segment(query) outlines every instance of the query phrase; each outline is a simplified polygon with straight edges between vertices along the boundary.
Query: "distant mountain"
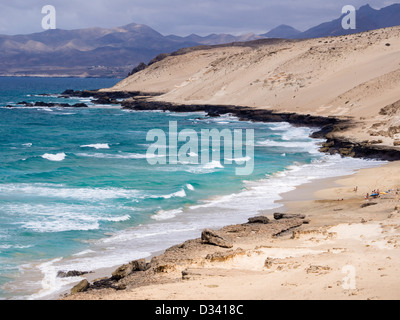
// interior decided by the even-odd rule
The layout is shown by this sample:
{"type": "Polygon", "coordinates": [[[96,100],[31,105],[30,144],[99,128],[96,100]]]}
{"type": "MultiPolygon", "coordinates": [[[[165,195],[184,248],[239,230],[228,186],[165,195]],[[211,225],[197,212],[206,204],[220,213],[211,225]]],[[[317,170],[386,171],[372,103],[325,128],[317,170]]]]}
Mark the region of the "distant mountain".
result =
{"type": "Polygon", "coordinates": [[[215,45],[256,40],[264,38],[311,38],[342,35],[380,28],[395,26],[400,24],[400,4],[396,4],[377,10],[367,5],[360,8],[357,12],[357,30],[343,30],[341,22],[344,15],[335,20],[321,24],[304,32],[299,31],[287,25],[281,25],[265,34],[257,35],[253,33],[237,36],[226,34],[212,34],[203,37],[195,34],[184,37],[173,35],[165,36],[145,25],[133,23],[125,26],[108,29],[102,28],[91,28],[75,30],[50,30],[39,33],[12,36],[0,35],[0,76],[9,75],[77,76],[92,77],[124,77],[130,72],[134,72],[142,68],[160,54],[174,52],[180,49],[202,45],[215,45]]]}
{"type": "Polygon", "coordinates": [[[137,24],[130,24],[126,26],[111,29],[93,28],[74,30],[49,30],[36,34],[10,36],[0,35],[0,75],[54,75],[124,77],[136,65],[143,61],[146,62],[160,53],[174,51],[184,47],[199,45],[183,38],[173,40],[165,37],[148,26],[137,24]]]}
{"type": "Polygon", "coordinates": [[[235,42],[242,42],[256,40],[260,39],[265,37],[257,35],[253,33],[250,33],[238,36],[234,36],[229,34],[213,34],[203,37],[193,34],[189,36],[182,38],[188,41],[195,42],[204,45],[214,45],[230,43],[235,42]]]}
{"type": "Polygon", "coordinates": [[[287,39],[294,38],[300,35],[302,32],[290,26],[284,24],[279,26],[264,34],[259,35],[268,38],[285,38],[287,39]]]}
{"type": "Polygon", "coordinates": [[[211,45],[239,41],[255,40],[262,37],[252,34],[238,36],[213,34],[205,37],[194,35],[186,37],[172,36],[164,36],[146,25],[132,23],[126,26],[109,29],[99,28],[93,28],[74,30],[48,30],[40,33],[12,36],[0,35],[0,75],[31,75],[105,77],[125,77],[137,65],[142,62],[147,63],[156,56],[162,53],[172,52],[182,48],[203,45],[211,45]]]}
{"type": "Polygon", "coordinates": [[[356,13],[356,29],[354,30],[350,29],[346,30],[342,28],[342,22],[344,15],[330,22],[323,23],[304,32],[295,37],[298,38],[314,38],[330,36],[337,36],[362,32],[377,29],[400,25],[400,4],[395,4],[378,10],[374,9],[369,5],[366,5],[359,8],[356,13]]]}

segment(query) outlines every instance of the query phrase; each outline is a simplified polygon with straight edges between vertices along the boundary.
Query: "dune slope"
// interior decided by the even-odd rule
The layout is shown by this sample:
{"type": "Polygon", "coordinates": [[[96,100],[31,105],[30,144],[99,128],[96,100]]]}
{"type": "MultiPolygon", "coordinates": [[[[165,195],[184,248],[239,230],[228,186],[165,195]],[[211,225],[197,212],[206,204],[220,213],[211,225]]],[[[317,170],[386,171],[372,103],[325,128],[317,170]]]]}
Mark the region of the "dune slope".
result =
{"type": "Polygon", "coordinates": [[[184,54],[173,54],[124,80],[114,87],[103,91],[134,91],[161,92],[164,94],[152,99],[180,104],[222,104],[271,109],[280,112],[290,112],[353,119],[354,126],[339,134],[357,141],[367,141],[393,147],[400,131],[399,105],[400,97],[400,26],[357,34],[344,36],[303,40],[256,41],[246,43],[186,50],[184,54]]]}

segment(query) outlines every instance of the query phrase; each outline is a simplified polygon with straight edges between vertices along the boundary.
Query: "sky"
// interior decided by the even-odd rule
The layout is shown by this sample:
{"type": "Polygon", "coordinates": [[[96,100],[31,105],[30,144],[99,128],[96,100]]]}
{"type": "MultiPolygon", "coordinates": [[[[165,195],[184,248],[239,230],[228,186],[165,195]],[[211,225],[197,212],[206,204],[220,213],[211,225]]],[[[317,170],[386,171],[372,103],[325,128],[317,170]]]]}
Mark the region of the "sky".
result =
{"type": "Polygon", "coordinates": [[[358,9],[362,5],[369,4],[376,10],[400,1],[375,0],[250,0],[0,0],[0,34],[26,34],[44,31],[42,27],[42,20],[45,16],[42,12],[43,5],[53,5],[56,10],[56,28],[69,30],[92,27],[101,27],[108,28],[126,25],[130,23],[146,24],[164,35],[174,34],[182,37],[193,33],[204,36],[213,33],[228,33],[236,35],[252,32],[259,34],[264,33],[281,24],[287,24],[303,31],[320,23],[333,20],[341,16],[342,6],[351,5],[358,9]]]}

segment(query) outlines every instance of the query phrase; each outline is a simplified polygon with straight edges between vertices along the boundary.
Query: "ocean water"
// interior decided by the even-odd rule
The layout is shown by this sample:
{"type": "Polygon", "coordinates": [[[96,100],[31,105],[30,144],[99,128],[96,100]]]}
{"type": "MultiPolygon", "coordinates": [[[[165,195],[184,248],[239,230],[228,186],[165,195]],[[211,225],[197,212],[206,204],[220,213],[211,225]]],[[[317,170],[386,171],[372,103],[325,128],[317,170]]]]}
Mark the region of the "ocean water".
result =
{"type": "Polygon", "coordinates": [[[278,208],[277,200],[281,199],[281,194],[293,190],[296,186],[322,178],[351,174],[357,169],[379,165],[382,163],[355,159],[342,159],[337,156],[327,156],[318,152],[318,144],[322,141],[309,138],[312,129],[295,127],[287,123],[262,123],[242,122],[229,115],[218,118],[209,118],[203,113],[138,112],[123,110],[118,106],[95,106],[87,99],[61,99],[56,96],[67,89],[81,90],[109,87],[116,83],[117,79],[57,79],[35,78],[0,78],[0,299],[44,299],[62,292],[81,280],[81,278],[57,279],[57,272],[70,270],[87,271],[117,266],[139,258],[144,258],[185,240],[198,237],[203,228],[216,228],[233,223],[242,223],[262,210],[278,208]],[[161,129],[167,132],[171,121],[176,121],[180,129],[192,129],[199,133],[201,129],[253,129],[255,133],[254,146],[255,171],[249,176],[236,176],[234,165],[225,165],[224,161],[193,165],[183,163],[151,166],[146,159],[146,153],[151,143],[145,140],[150,129],[161,129]],[[84,102],[91,107],[86,109],[60,108],[4,108],[21,101],[65,102],[69,103],[84,102]],[[39,96],[43,93],[54,94],[50,96],[39,96]]]}

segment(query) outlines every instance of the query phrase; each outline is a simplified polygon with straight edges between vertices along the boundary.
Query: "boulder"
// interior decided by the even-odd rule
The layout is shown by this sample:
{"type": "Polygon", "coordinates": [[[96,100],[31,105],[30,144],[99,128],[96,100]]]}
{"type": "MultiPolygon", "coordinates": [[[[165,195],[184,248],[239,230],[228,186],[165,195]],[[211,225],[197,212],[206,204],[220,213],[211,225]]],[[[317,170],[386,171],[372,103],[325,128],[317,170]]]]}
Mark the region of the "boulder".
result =
{"type": "Polygon", "coordinates": [[[89,282],[85,279],[86,280],[82,280],[81,282],[71,289],[71,294],[75,294],[87,291],[88,290],[90,286],[89,282]]]}
{"type": "Polygon", "coordinates": [[[248,223],[253,224],[266,224],[270,223],[270,221],[267,217],[263,216],[259,216],[257,217],[249,218],[248,223]]]}
{"type": "Polygon", "coordinates": [[[67,271],[69,272],[60,271],[57,273],[57,277],[60,278],[78,277],[91,273],[92,272],[82,271],[77,271],[73,270],[75,271],[67,271]]]}
{"type": "Polygon", "coordinates": [[[146,271],[148,268],[148,264],[147,264],[145,259],[140,259],[142,260],[137,260],[130,263],[122,266],[115,270],[112,274],[112,279],[115,280],[119,280],[128,276],[135,272],[142,271],[146,271]]]}
{"type": "Polygon", "coordinates": [[[218,246],[224,248],[232,248],[233,246],[232,244],[223,237],[216,231],[210,230],[211,229],[207,229],[202,232],[201,238],[203,242],[203,243],[218,246]]]}

